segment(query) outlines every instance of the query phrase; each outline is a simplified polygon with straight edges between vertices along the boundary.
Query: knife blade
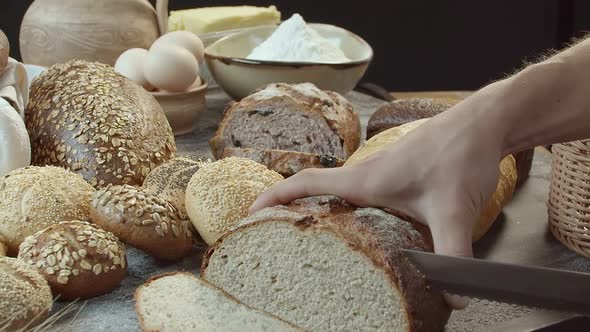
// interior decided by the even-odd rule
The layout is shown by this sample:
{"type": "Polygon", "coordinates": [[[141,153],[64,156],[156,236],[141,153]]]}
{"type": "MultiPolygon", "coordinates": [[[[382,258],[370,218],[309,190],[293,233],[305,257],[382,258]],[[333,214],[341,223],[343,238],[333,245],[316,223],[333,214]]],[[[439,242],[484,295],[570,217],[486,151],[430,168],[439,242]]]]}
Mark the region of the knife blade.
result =
{"type": "Polygon", "coordinates": [[[426,279],[434,289],[459,295],[508,303],[588,315],[590,315],[590,273],[586,273],[540,267],[527,266],[489,261],[480,259],[441,255],[425,252],[402,249],[403,254],[425,275],[426,279]]]}

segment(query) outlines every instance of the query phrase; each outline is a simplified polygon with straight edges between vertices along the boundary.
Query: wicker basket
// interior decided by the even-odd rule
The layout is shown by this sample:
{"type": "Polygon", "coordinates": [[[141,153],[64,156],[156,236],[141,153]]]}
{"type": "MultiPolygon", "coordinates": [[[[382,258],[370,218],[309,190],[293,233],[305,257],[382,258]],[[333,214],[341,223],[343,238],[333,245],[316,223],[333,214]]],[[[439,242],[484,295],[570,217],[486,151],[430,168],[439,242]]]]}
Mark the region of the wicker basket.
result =
{"type": "Polygon", "coordinates": [[[549,225],[552,234],[563,244],[572,250],[582,255],[590,258],[590,140],[585,140],[553,145],[552,149],[554,156],[548,205],[549,225]]]}

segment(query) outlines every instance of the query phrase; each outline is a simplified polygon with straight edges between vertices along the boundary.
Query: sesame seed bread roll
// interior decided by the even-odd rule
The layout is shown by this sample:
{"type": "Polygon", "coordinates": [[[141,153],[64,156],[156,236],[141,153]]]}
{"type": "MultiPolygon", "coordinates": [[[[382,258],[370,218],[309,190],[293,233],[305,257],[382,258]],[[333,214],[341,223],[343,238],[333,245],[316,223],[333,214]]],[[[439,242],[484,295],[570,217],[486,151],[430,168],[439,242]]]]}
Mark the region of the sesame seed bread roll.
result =
{"type": "Polygon", "coordinates": [[[59,296],[62,300],[84,299],[105,294],[117,287],[126,275],[127,269],[125,247],[113,234],[85,221],[66,221],[49,227],[29,237],[21,244],[18,258],[38,269],[48,282],[54,294],[59,296]]]}
{"type": "Polygon", "coordinates": [[[78,175],[59,167],[48,166],[44,167],[29,166],[24,168],[17,169],[0,178],[0,234],[5,240],[4,244],[8,247],[8,254],[15,257],[20,244],[24,238],[60,221],[79,220],[87,220],[89,216],[90,199],[96,190],[78,175]]]}
{"type": "Polygon", "coordinates": [[[149,92],[126,78],[118,74],[109,66],[103,64],[75,60],[52,66],[33,81],[30,92],[30,99],[25,112],[26,126],[31,139],[32,164],[62,166],[82,175],[89,183],[96,187],[102,187],[108,184],[124,184],[141,185],[145,177],[152,169],[174,156],[176,147],[172,130],[160,105],[149,92]]]}
{"type": "Polygon", "coordinates": [[[249,208],[260,194],[269,187],[284,178],[278,173],[268,169],[264,166],[246,158],[230,157],[212,163],[204,164],[192,177],[187,187],[185,200],[187,212],[191,221],[205,242],[210,245],[216,242],[218,238],[231,228],[241,219],[247,216],[249,208]]]}
{"type": "Polygon", "coordinates": [[[153,192],[162,198],[168,200],[178,211],[179,216],[183,219],[188,219],[185,206],[185,193],[187,185],[191,178],[197,171],[202,164],[211,160],[205,158],[196,156],[185,156],[174,158],[167,162],[157,167],[152,171],[148,175],[144,180],[143,187],[148,190],[153,192]]]}
{"type": "Polygon", "coordinates": [[[124,242],[142,250],[157,258],[165,260],[177,260],[189,255],[193,242],[193,227],[189,220],[180,218],[176,209],[171,203],[149,191],[143,188],[126,185],[120,186],[108,186],[98,191],[93,197],[90,212],[91,220],[103,228],[113,233],[124,242]]]}
{"type": "Polygon", "coordinates": [[[24,262],[14,258],[6,257],[0,257],[0,330],[5,331],[16,331],[23,329],[29,330],[44,320],[52,307],[52,294],[49,286],[47,282],[39,272],[35,268],[24,262]]]}

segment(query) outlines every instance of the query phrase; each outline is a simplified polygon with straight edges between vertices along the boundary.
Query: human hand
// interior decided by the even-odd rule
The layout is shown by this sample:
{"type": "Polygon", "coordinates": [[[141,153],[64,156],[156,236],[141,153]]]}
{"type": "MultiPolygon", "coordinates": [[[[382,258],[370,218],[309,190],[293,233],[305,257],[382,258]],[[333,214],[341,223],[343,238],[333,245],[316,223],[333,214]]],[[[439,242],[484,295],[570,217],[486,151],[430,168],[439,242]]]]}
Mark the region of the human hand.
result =
{"type": "MultiPolygon", "coordinates": [[[[473,118],[462,119],[458,124],[455,118],[464,106],[458,106],[457,110],[451,110],[432,119],[372,156],[357,164],[334,169],[308,169],[271,187],[260,196],[251,208],[251,213],[269,206],[287,203],[298,198],[320,195],[336,195],[358,206],[385,208],[403,213],[429,226],[432,233],[435,253],[459,256],[472,256],[472,230],[488,200],[495,191],[499,176],[499,164],[502,157],[501,143],[492,129],[483,127],[473,118]]],[[[449,301],[455,309],[466,306],[466,301],[454,298],[449,301]]]]}

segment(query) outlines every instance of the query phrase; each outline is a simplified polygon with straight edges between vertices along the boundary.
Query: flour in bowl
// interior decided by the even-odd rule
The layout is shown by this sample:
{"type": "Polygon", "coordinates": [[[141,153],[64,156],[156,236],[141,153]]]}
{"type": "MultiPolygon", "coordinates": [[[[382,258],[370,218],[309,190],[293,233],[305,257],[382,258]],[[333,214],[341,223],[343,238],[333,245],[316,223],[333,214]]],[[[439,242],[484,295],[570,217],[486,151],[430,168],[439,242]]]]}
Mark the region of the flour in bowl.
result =
{"type": "Polygon", "coordinates": [[[309,27],[299,14],[294,14],[291,18],[283,22],[268,39],[258,46],[248,55],[247,59],[256,60],[294,62],[340,63],[350,61],[339,47],[335,45],[327,39],[323,37],[316,31],[309,27]]]}

